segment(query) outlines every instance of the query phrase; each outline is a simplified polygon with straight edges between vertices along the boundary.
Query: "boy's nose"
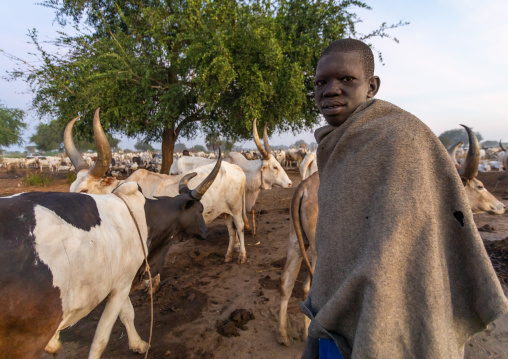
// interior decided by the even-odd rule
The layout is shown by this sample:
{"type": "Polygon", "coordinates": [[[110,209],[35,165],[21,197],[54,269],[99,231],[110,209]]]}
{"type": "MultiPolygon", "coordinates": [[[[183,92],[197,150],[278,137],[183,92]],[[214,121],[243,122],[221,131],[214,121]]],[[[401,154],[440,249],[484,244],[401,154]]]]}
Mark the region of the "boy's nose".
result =
{"type": "Polygon", "coordinates": [[[331,82],[326,88],[324,94],[324,96],[334,96],[341,95],[342,93],[342,91],[340,86],[341,85],[336,82],[331,82]]]}

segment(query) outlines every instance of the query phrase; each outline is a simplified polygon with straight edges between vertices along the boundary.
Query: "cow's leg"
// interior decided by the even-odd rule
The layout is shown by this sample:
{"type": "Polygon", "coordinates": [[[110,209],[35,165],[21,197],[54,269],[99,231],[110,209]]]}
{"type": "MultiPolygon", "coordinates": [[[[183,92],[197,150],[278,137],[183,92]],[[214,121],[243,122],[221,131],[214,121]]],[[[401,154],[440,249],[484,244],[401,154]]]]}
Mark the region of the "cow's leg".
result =
{"type": "MultiPolygon", "coordinates": [[[[313,270],[315,269],[317,254],[315,248],[311,247],[308,248],[307,253],[308,258],[313,270]]],[[[308,274],[305,281],[303,285],[303,299],[305,299],[310,289],[311,283],[311,276],[309,272],[308,274]]],[[[304,329],[302,339],[304,342],[307,340],[308,328],[310,324],[310,318],[304,315],[304,329]]]]}
{"type": "Polygon", "coordinates": [[[234,224],[236,228],[236,232],[238,235],[240,243],[240,249],[238,261],[238,264],[244,264],[247,260],[245,244],[244,237],[244,226],[243,215],[240,215],[236,214],[232,216],[233,218],[234,224]]]}
{"type": "Polygon", "coordinates": [[[126,296],[123,304],[120,311],[120,319],[124,325],[126,329],[128,337],[129,345],[129,349],[141,354],[145,353],[148,348],[148,344],[140,338],[135,328],[134,323],[134,319],[135,315],[133,307],[129,297],[126,296]]]}
{"type": "Polygon", "coordinates": [[[237,236],[237,234],[236,230],[233,225],[233,217],[230,215],[226,215],[225,221],[228,229],[229,237],[229,242],[227,252],[225,257],[225,261],[226,263],[232,261],[234,257],[234,249],[237,236]]]}
{"type": "Polygon", "coordinates": [[[288,304],[296,279],[298,275],[303,258],[299,246],[293,233],[291,233],[288,248],[286,263],[281,276],[281,284],[280,288],[281,300],[279,316],[278,341],[282,344],[288,346],[292,345],[293,339],[288,335],[287,328],[288,321],[287,316],[287,310],[288,304]]]}
{"type": "Polygon", "coordinates": [[[102,314],[97,327],[89,354],[88,359],[98,359],[100,358],[108,343],[112,328],[121,310],[129,291],[130,287],[128,285],[127,290],[123,290],[122,292],[112,293],[109,296],[104,310],[102,314]]]}
{"type": "Polygon", "coordinates": [[[47,353],[54,354],[58,353],[62,348],[61,342],[59,340],[59,336],[60,332],[61,331],[57,330],[49,342],[44,349],[47,353]]]}

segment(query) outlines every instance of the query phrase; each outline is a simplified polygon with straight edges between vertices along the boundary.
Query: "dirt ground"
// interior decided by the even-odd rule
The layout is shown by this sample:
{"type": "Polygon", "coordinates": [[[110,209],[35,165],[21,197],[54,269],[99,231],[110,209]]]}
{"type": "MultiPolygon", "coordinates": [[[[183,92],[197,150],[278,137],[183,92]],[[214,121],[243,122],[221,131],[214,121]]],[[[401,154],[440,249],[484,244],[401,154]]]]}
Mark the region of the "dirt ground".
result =
{"type": "MultiPolygon", "coordinates": [[[[303,318],[298,305],[302,292],[300,287],[305,274],[303,268],[289,304],[289,320],[290,332],[295,340],[291,348],[278,344],[276,337],[279,301],[279,278],[285,262],[289,229],[289,203],[295,187],[300,183],[298,171],[287,171],[293,183],[292,189],[275,188],[269,191],[262,191],[255,208],[257,213],[256,222],[257,234],[254,238],[249,231],[245,236],[248,260],[246,264],[223,263],[228,241],[227,229],[223,220],[219,219],[209,226],[209,238],[204,241],[192,239],[176,244],[170,249],[161,278],[161,290],[154,295],[154,328],[149,358],[267,358],[300,358],[303,348],[301,337],[303,330],[303,318]],[[254,313],[254,318],[238,331],[238,336],[224,337],[217,332],[217,324],[226,319],[235,309],[245,309],[254,313]]],[[[473,338],[466,347],[466,358],[508,358],[508,315],[491,325],[489,329],[473,338]]],[[[56,358],[86,358],[103,306],[101,305],[73,326],[60,333],[64,349],[56,358]]],[[[508,212],[500,216],[475,215],[479,228],[487,224],[494,228],[494,232],[480,232],[496,264],[496,269],[505,270],[508,264],[508,238],[508,212]]],[[[27,191],[68,191],[69,184],[65,173],[56,174],[53,186],[43,188],[25,187],[21,181],[26,172],[9,173],[0,169],[0,197],[27,191]]],[[[144,357],[129,350],[125,329],[118,319],[102,358],[140,358],[144,357]]],[[[136,313],[136,328],[143,339],[148,341],[150,322],[150,297],[138,290],[131,297],[136,313]]],[[[499,198],[503,198],[508,187],[508,178],[499,179],[500,173],[480,174],[479,179],[499,198]]],[[[53,358],[44,354],[45,359],[53,358]]]]}

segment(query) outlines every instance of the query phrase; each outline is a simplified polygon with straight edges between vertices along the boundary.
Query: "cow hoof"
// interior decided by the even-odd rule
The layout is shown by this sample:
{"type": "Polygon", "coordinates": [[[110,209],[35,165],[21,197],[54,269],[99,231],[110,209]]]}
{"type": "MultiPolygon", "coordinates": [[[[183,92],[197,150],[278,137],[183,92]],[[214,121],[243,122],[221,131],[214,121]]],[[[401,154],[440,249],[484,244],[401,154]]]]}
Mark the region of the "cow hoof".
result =
{"type": "Polygon", "coordinates": [[[133,351],[140,354],[145,354],[148,349],[148,343],[142,341],[139,345],[131,347],[129,348],[133,351]]]}
{"type": "Polygon", "coordinates": [[[62,346],[60,341],[57,339],[51,339],[47,346],[46,346],[44,350],[48,353],[54,355],[58,353],[62,350],[62,346]]]}
{"type": "Polygon", "coordinates": [[[287,333],[281,334],[283,333],[279,333],[277,337],[278,337],[278,342],[283,345],[288,347],[292,345],[294,341],[292,337],[290,337],[287,333]]]}
{"type": "Polygon", "coordinates": [[[233,257],[231,256],[226,255],[226,256],[224,260],[225,263],[228,263],[232,261],[233,259],[233,257]]]}
{"type": "Polygon", "coordinates": [[[241,256],[240,258],[239,256],[237,263],[240,264],[245,264],[247,260],[247,257],[245,256],[241,256]]]}

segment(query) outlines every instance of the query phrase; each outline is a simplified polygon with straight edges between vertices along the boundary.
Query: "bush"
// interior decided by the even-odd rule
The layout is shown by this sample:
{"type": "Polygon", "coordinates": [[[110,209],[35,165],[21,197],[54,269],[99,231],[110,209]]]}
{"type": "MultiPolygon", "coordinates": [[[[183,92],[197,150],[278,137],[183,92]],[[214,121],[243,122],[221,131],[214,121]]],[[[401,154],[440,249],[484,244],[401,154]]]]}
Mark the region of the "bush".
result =
{"type": "Polygon", "coordinates": [[[75,172],[71,171],[67,172],[67,183],[72,183],[76,180],[77,176],[75,172]]]}
{"type": "Polygon", "coordinates": [[[54,179],[52,176],[44,174],[34,173],[33,173],[21,179],[23,183],[28,186],[43,187],[54,184],[53,183],[54,179]]]}

